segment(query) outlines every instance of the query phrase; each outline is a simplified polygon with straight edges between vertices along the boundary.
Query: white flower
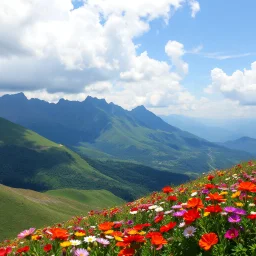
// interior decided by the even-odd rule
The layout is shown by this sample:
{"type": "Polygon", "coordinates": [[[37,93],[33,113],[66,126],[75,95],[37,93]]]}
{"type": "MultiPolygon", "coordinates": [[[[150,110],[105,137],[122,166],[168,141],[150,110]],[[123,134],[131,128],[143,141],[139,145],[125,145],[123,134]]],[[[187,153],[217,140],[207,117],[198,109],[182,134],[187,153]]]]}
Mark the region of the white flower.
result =
{"type": "Polygon", "coordinates": [[[229,177],[225,179],[226,181],[230,180],[230,177],[229,177]]]}
{"type": "Polygon", "coordinates": [[[249,205],[250,207],[254,207],[256,205],[254,203],[250,203],[249,205]]]}
{"type": "Polygon", "coordinates": [[[94,236],[87,236],[89,237],[85,237],[84,240],[85,242],[90,243],[95,242],[96,241],[96,237],[94,236]]]}
{"type": "Polygon", "coordinates": [[[198,193],[197,192],[193,192],[191,195],[192,197],[197,195],[198,193]]]}
{"type": "Polygon", "coordinates": [[[110,239],[110,240],[114,238],[113,236],[108,235],[104,236],[108,239],[110,239]]]}
{"type": "Polygon", "coordinates": [[[173,212],[173,210],[168,210],[170,211],[165,211],[164,214],[167,215],[173,212]]]}
{"type": "Polygon", "coordinates": [[[255,215],[256,213],[256,212],[252,211],[250,213],[251,215],[255,215]]]}
{"type": "Polygon", "coordinates": [[[137,214],[138,211],[132,211],[129,213],[133,215],[137,214]]]}
{"type": "Polygon", "coordinates": [[[71,245],[73,246],[77,246],[81,244],[82,242],[79,240],[70,240],[71,245]]]}
{"type": "Polygon", "coordinates": [[[149,206],[148,209],[151,210],[155,209],[159,206],[155,205],[151,205],[153,206],[149,206]]]}
{"type": "Polygon", "coordinates": [[[155,208],[155,212],[162,212],[164,209],[163,208],[159,206],[160,207],[155,208]]]}
{"type": "Polygon", "coordinates": [[[192,226],[187,227],[184,231],[183,234],[186,238],[193,236],[194,236],[194,234],[196,230],[196,228],[192,226]]]}
{"type": "Polygon", "coordinates": [[[185,222],[181,222],[178,227],[181,228],[185,226],[185,222]]]}
{"type": "Polygon", "coordinates": [[[97,227],[95,226],[90,226],[90,228],[95,229],[97,227]]]}

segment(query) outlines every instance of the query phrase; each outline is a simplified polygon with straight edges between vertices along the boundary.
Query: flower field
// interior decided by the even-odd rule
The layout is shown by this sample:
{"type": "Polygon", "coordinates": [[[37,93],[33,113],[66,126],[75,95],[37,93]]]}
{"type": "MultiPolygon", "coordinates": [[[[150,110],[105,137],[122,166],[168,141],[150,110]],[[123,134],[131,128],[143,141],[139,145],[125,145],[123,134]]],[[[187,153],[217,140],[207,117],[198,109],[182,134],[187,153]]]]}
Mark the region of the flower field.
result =
{"type": "Polygon", "coordinates": [[[124,255],[128,256],[137,255],[145,256],[152,255],[174,256],[183,255],[187,256],[206,255],[230,255],[247,256],[256,255],[256,209],[255,205],[256,197],[256,163],[248,162],[224,171],[215,171],[207,174],[198,179],[177,187],[165,186],[160,193],[154,193],[149,196],[127,204],[122,207],[103,210],[99,212],[91,211],[85,216],[78,216],[65,223],[61,223],[38,230],[32,227],[17,234],[17,238],[11,241],[5,241],[0,244],[0,256],[13,255],[32,255],[37,256],[44,255],[101,256],[124,255]]]}

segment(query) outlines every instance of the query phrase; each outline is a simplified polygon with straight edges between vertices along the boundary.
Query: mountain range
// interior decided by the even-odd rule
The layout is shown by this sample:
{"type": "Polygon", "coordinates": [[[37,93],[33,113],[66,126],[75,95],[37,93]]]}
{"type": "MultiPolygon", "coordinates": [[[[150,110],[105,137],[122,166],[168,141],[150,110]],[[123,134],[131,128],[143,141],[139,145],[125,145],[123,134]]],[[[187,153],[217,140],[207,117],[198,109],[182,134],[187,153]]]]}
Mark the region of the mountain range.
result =
{"type": "Polygon", "coordinates": [[[131,111],[126,110],[112,103],[108,103],[103,99],[99,99],[88,96],[83,102],[73,101],[69,101],[62,99],[56,104],[36,99],[32,99],[28,100],[23,93],[12,95],[5,95],[0,98],[0,116],[18,124],[22,125],[59,144],[61,144],[79,153],[82,157],[105,160],[122,161],[127,161],[152,167],[158,169],[180,173],[192,174],[199,173],[215,168],[224,168],[229,166],[242,160],[247,160],[251,158],[251,154],[241,151],[233,150],[217,145],[199,137],[168,124],[160,118],[142,106],[136,108],[131,111]]]}

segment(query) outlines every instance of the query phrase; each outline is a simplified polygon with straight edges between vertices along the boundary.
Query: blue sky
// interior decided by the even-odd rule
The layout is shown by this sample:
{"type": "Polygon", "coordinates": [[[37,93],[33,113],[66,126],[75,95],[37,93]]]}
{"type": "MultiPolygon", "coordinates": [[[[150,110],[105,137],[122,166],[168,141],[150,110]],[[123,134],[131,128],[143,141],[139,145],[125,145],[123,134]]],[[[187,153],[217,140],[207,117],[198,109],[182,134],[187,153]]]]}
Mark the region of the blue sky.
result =
{"type": "Polygon", "coordinates": [[[112,0],[53,0],[35,1],[19,0],[16,7],[10,0],[2,0],[0,4],[0,95],[23,91],[29,99],[34,97],[56,103],[61,98],[72,100],[83,100],[89,95],[105,99],[109,102],[113,102],[127,109],[131,109],[139,105],[144,105],[156,114],[179,114],[198,117],[228,118],[247,117],[256,117],[256,42],[254,14],[256,9],[256,0],[226,0],[132,0],[128,1],[112,0]]]}

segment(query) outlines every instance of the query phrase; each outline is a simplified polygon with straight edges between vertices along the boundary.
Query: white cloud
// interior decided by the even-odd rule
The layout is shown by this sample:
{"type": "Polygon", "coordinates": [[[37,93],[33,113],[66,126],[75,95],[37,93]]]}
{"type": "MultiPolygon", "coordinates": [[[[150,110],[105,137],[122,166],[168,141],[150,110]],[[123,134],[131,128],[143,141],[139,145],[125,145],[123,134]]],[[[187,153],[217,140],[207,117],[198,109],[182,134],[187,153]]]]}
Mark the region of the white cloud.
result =
{"type": "Polygon", "coordinates": [[[211,71],[212,83],[204,91],[208,93],[218,92],[222,93],[226,98],[236,101],[243,105],[256,105],[256,62],[252,62],[250,70],[244,69],[243,71],[237,70],[231,76],[227,75],[222,69],[216,68],[211,71]]]}
{"type": "Polygon", "coordinates": [[[200,5],[198,1],[192,0],[188,0],[189,2],[189,3],[191,10],[191,15],[194,19],[196,15],[200,10],[200,5]]]}
{"type": "Polygon", "coordinates": [[[165,51],[168,56],[170,57],[173,64],[176,67],[178,72],[182,74],[187,74],[188,72],[188,64],[182,60],[182,58],[185,53],[185,52],[183,44],[180,43],[176,41],[168,41],[168,42],[165,47],[165,51]]]}

